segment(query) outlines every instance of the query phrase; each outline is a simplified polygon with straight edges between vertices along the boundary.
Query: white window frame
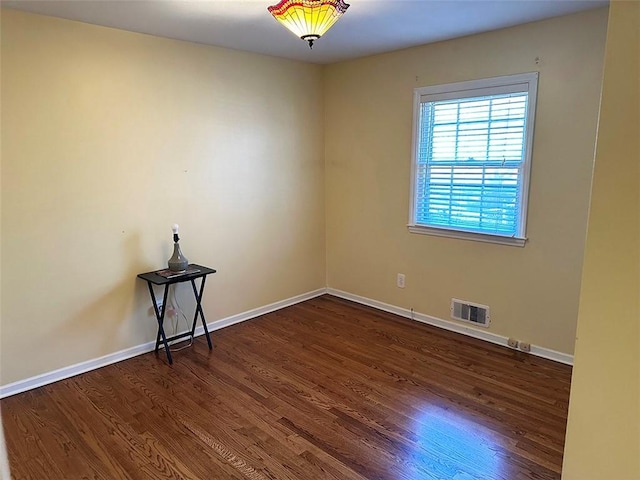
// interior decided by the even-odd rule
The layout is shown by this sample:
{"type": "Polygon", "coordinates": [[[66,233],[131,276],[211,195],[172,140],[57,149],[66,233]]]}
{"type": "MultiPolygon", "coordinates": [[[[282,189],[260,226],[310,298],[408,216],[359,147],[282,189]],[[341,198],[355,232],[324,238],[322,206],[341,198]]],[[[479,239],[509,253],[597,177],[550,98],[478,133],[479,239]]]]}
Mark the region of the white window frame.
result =
{"type": "Polygon", "coordinates": [[[527,73],[461,82],[416,88],[414,94],[413,128],[410,208],[408,228],[409,232],[414,233],[448,237],[485,242],[502,244],[523,247],[526,241],[526,230],[529,187],[538,78],[538,72],[527,73]],[[444,100],[460,99],[517,92],[527,92],[528,96],[524,141],[525,145],[521,181],[521,197],[519,217],[519,231],[513,236],[492,235],[487,233],[425,225],[416,223],[416,173],[420,133],[420,109],[421,103],[444,100]]]}

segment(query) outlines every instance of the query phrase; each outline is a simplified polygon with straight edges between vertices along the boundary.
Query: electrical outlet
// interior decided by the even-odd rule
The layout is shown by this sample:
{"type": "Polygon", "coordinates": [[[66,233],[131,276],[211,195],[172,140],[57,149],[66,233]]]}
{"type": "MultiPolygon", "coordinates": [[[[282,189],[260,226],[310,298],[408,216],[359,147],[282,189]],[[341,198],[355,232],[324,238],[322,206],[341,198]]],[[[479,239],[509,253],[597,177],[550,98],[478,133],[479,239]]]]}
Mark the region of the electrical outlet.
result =
{"type": "Polygon", "coordinates": [[[397,276],[397,287],[400,288],[405,288],[405,275],[401,273],[398,273],[397,276]]]}
{"type": "Polygon", "coordinates": [[[529,352],[531,351],[531,347],[530,343],[524,342],[520,342],[519,345],[520,350],[521,350],[525,352],[529,352]]]}
{"type": "Polygon", "coordinates": [[[513,338],[509,338],[508,341],[508,346],[512,348],[518,348],[518,340],[517,340],[513,338]]]}

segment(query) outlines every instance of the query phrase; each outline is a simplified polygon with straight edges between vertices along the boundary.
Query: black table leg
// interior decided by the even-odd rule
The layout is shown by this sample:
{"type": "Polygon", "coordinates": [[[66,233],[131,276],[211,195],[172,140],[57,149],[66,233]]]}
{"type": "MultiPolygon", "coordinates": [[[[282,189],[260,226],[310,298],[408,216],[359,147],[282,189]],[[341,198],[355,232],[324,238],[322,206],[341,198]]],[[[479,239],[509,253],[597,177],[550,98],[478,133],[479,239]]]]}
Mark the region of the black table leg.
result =
{"type": "Polygon", "coordinates": [[[198,294],[194,278],[191,282],[193,290],[196,301],[196,309],[193,322],[192,329],[192,337],[195,332],[198,315],[200,316],[209,348],[209,350],[212,350],[212,344],[206,322],[203,311],[201,305],[202,298],[205,285],[206,276],[203,276],[201,281],[200,290],[198,294]]]}
{"type": "Polygon", "coordinates": [[[157,354],[161,340],[163,343],[169,364],[171,365],[173,362],[169,347],[163,326],[167,302],[169,286],[167,283],[164,289],[162,306],[158,308],[155,296],[151,282],[147,281],[153,306],[158,324],[158,331],[156,340],[155,351],[157,354]]]}

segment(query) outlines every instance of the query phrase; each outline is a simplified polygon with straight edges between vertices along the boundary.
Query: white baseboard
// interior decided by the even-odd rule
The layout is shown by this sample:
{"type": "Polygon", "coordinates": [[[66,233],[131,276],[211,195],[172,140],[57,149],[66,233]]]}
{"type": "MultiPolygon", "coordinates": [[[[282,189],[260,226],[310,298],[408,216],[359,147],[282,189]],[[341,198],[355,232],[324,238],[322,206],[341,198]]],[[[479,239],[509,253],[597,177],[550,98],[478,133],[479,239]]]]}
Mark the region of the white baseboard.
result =
{"type": "MultiPolygon", "coordinates": [[[[431,316],[406,309],[335,289],[328,288],[327,293],[334,296],[342,298],[407,318],[479,339],[502,346],[508,347],[508,338],[503,336],[469,327],[450,321],[431,316]]],[[[530,354],[548,359],[569,365],[573,365],[573,356],[568,354],[556,351],[535,345],[531,345],[531,349],[530,354]]]]}
{"type": "MultiPolygon", "coordinates": [[[[13,395],[58,381],[149,352],[155,350],[155,340],[146,343],[76,364],[5,385],[0,387],[0,399],[13,395]]],[[[327,293],[326,287],[267,305],[215,321],[207,324],[207,328],[211,332],[302,302],[327,293]]],[[[204,335],[204,327],[196,327],[195,336],[204,335]]]]}
{"type": "MultiPolygon", "coordinates": [[[[378,301],[332,288],[322,288],[316,290],[218,320],[207,324],[207,328],[211,332],[317,297],[324,294],[328,294],[431,325],[503,346],[508,346],[507,337],[469,327],[450,321],[441,319],[378,301]]],[[[143,354],[154,351],[156,341],[152,341],[97,358],[59,369],[9,384],[0,387],[0,398],[4,398],[99,368],[143,354]]],[[[531,345],[531,354],[569,365],[573,365],[573,356],[535,345],[531,345]]],[[[196,327],[195,336],[204,335],[204,327],[196,327]]]]}

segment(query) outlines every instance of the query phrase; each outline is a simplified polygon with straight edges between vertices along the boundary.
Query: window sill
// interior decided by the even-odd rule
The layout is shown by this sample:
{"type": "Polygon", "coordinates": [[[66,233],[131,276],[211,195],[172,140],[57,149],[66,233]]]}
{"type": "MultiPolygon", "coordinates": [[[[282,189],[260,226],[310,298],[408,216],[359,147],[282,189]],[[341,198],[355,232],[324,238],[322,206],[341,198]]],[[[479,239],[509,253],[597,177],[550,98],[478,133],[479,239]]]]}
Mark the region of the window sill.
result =
{"type": "Polygon", "coordinates": [[[466,240],[507,245],[511,246],[524,247],[527,238],[507,237],[470,232],[414,225],[408,225],[408,229],[410,233],[422,234],[466,240]]]}

